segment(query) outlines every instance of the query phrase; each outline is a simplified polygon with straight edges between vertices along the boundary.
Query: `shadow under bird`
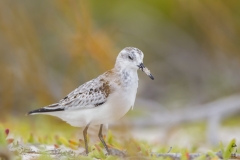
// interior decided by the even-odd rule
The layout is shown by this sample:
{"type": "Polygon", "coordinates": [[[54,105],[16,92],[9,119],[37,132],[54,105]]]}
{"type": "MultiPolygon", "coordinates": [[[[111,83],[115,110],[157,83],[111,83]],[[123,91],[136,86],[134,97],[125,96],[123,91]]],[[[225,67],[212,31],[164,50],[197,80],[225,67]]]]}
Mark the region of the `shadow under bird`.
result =
{"type": "Polygon", "coordinates": [[[96,78],[85,83],[74,90],[70,93],[64,98],[57,103],[38,109],[28,112],[27,116],[28,115],[40,114],[44,114],[58,117],[65,121],[71,125],[77,127],[86,127],[83,131],[85,146],[86,153],[88,154],[87,132],[89,125],[100,125],[100,129],[98,135],[99,138],[103,144],[108,154],[111,154],[108,147],[105,142],[102,135],[102,130],[103,124],[107,124],[112,121],[117,120],[126,114],[134,104],[136,96],[138,85],[138,77],[137,70],[139,69],[146,73],[153,81],[154,78],[150,72],[143,64],[143,59],[144,55],[142,51],[136,48],[132,47],[126,47],[118,54],[114,68],[104,73],[96,78]]]}

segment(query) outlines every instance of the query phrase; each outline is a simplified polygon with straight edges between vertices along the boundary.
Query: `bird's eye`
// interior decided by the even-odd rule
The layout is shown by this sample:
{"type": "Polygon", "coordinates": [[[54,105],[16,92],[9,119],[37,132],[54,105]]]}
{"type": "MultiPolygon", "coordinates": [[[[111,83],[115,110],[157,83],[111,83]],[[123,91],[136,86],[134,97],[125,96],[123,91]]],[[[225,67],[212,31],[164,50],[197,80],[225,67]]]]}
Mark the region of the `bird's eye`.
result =
{"type": "Polygon", "coordinates": [[[131,60],[132,60],[134,59],[130,56],[127,57],[131,60]]]}

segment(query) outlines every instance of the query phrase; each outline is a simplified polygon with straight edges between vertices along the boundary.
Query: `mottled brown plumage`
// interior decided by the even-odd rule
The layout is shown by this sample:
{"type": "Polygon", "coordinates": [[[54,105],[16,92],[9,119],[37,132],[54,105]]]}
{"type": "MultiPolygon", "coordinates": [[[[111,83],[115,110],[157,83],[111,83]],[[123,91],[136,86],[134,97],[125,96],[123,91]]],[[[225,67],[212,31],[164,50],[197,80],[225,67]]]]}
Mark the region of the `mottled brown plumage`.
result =
{"type": "Polygon", "coordinates": [[[135,101],[138,85],[138,79],[137,70],[140,69],[148,75],[152,79],[154,79],[149,70],[144,68],[143,61],[144,54],[138,49],[133,47],[127,47],[120,52],[117,58],[115,65],[113,69],[108,71],[96,78],[85,83],[74,90],[61,100],[57,103],[32,111],[28,113],[29,115],[38,114],[45,114],[55,116],[60,118],[73,126],[78,127],[85,126],[83,132],[85,144],[86,152],[88,154],[87,131],[89,125],[101,125],[98,136],[109,154],[108,148],[102,136],[102,129],[103,125],[118,119],[125,115],[131,107],[133,107],[135,101]]]}

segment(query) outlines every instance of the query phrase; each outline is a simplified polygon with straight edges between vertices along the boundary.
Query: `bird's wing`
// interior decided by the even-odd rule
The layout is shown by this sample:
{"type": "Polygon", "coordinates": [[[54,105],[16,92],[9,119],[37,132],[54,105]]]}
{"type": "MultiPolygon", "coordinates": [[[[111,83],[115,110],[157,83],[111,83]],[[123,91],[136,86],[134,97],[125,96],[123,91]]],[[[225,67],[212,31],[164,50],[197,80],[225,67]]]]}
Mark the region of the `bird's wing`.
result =
{"type": "Polygon", "coordinates": [[[52,110],[53,111],[56,109],[68,110],[72,110],[82,108],[80,109],[87,108],[92,108],[101,105],[106,102],[107,98],[111,92],[109,81],[103,78],[103,76],[102,76],[97,77],[97,78],[85,83],[77,88],[66,96],[66,97],[59,101],[59,103],[58,103],[44,107],[46,109],[52,110]]]}
{"type": "MultiPolygon", "coordinates": [[[[28,115],[41,113],[46,112],[51,112],[67,110],[73,110],[78,109],[91,108],[99,106],[103,104],[107,101],[108,96],[115,90],[110,88],[112,88],[110,83],[108,79],[109,79],[109,77],[113,75],[113,73],[110,69],[110,71],[106,72],[95,79],[92,80],[85,83],[74,90],[70,93],[64,98],[57,103],[38,109],[28,112],[28,115]]],[[[115,82],[118,83],[120,82],[115,82]]]]}

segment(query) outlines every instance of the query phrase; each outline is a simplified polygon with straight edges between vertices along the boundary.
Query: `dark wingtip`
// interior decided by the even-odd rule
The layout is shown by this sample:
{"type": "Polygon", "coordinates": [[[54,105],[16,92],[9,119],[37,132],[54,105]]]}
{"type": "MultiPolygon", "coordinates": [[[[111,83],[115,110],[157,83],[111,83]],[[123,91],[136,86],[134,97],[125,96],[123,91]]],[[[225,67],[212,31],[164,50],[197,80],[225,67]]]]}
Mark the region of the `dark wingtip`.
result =
{"type": "Polygon", "coordinates": [[[26,116],[31,115],[35,113],[39,113],[50,112],[61,111],[65,110],[61,108],[54,109],[40,108],[41,109],[34,110],[27,113],[26,112],[26,116]]]}
{"type": "Polygon", "coordinates": [[[37,113],[39,109],[38,110],[34,110],[29,112],[24,115],[27,116],[28,116],[34,113],[37,113]]]}
{"type": "Polygon", "coordinates": [[[39,109],[38,110],[34,110],[29,112],[24,115],[27,116],[28,116],[34,113],[37,113],[39,109]]]}

